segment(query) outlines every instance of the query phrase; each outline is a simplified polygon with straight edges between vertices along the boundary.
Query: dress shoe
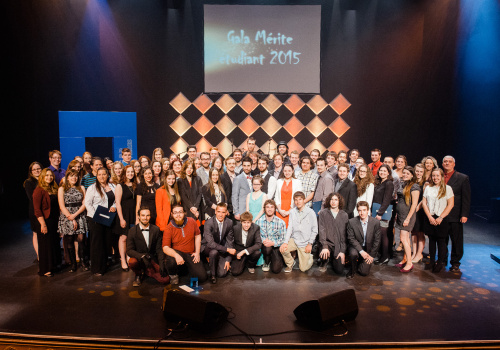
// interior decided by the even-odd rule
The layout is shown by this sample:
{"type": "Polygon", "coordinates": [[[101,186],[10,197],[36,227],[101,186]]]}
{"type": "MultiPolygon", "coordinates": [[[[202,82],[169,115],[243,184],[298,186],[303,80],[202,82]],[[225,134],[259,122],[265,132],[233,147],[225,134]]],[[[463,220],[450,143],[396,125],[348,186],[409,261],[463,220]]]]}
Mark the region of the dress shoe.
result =
{"type": "Polygon", "coordinates": [[[169,275],[170,279],[170,284],[175,285],[173,284],[178,285],[179,283],[179,276],[177,275],[169,275]]]}
{"type": "Polygon", "coordinates": [[[97,277],[100,277],[104,275],[101,273],[94,273],[93,275],[97,277]]]}
{"type": "Polygon", "coordinates": [[[216,284],[217,282],[217,278],[215,276],[211,276],[210,279],[210,280],[212,284],[216,284]]]}
{"type": "Polygon", "coordinates": [[[413,264],[412,267],[409,269],[403,269],[405,268],[400,269],[400,272],[403,273],[408,273],[412,271],[413,269],[413,264]]]}
{"type": "Polygon", "coordinates": [[[76,264],[72,264],[70,269],[69,272],[72,273],[76,272],[77,270],[77,264],[75,263],[76,264]]]}
{"type": "Polygon", "coordinates": [[[355,273],[353,271],[349,271],[346,276],[347,279],[351,279],[354,278],[355,273]]]}
{"type": "Polygon", "coordinates": [[[452,265],[449,270],[451,272],[460,272],[460,269],[458,265],[452,265]]]}
{"type": "Polygon", "coordinates": [[[433,273],[438,273],[442,270],[443,266],[443,263],[439,262],[436,262],[433,267],[432,270],[433,273]]]}
{"type": "Polygon", "coordinates": [[[320,265],[319,270],[319,271],[323,273],[327,271],[327,265],[326,263],[322,265],[320,265]]]}
{"type": "Polygon", "coordinates": [[[262,271],[267,272],[270,270],[270,264],[265,264],[265,262],[262,266],[262,271]]]}
{"type": "Polygon", "coordinates": [[[141,277],[140,275],[136,275],[135,279],[133,283],[133,287],[138,287],[142,284],[141,277]]]}
{"type": "Polygon", "coordinates": [[[390,259],[388,258],[387,258],[384,260],[380,259],[374,262],[376,263],[373,264],[378,265],[387,265],[390,259]]]}
{"type": "Polygon", "coordinates": [[[252,274],[256,273],[255,272],[255,268],[248,268],[248,272],[252,274]]]}

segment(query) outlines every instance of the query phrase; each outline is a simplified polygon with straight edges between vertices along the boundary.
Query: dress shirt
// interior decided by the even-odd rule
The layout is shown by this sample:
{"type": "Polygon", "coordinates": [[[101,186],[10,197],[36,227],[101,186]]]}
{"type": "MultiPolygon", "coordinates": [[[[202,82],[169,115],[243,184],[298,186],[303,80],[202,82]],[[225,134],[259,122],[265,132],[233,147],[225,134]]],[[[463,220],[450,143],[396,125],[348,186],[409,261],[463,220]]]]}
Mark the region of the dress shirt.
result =
{"type": "MultiPolygon", "coordinates": [[[[305,195],[305,197],[308,197],[311,193],[315,191],[318,180],[319,175],[310,170],[311,171],[305,172],[301,170],[298,175],[297,177],[301,182],[303,191],[305,195]]],[[[306,202],[306,206],[311,207],[312,205],[312,201],[306,202]]]]}
{"type": "Polygon", "coordinates": [[[149,231],[150,225],[149,227],[149,223],[147,227],[145,227],[141,224],[143,223],[139,223],[141,231],[144,237],[147,246],[149,249],[149,231]]]}
{"type": "MultiPolygon", "coordinates": [[[[368,218],[364,221],[363,222],[360,218],[360,222],[363,230],[363,243],[362,247],[363,249],[366,245],[366,238],[367,232],[368,218]]],[[[363,250],[359,251],[361,252],[365,251],[363,250]]]]}
{"type": "MultiPolygon", "coordinates": [[[[248,233],[249,232],[242,229],[242,241],[245,246],[246,244],[248,233]]],[[[247,249],[244,249],[246,255],[249,255],[249,253],[247,249]]]]}
{"type": "Polygon", "coordinates": [[[446,184],[447,184],[452,175],[455,173],[455,170],[452,171],[444,174],[445,185],[446,184]]]}
{"type": "Polygon", "coordinates": [[[273,173],[272,175],[276,178],[278,179],[280,174],[283,167],[282,165],[279,169],[275,168],[274,169],[273,173]]]}
{"type": "Polygon", "coordinates": [[[219,239],[222,240],[222,235],[223,229],[222,231],[223,227],[223,222],[220,222],[216,217],[216,221],[218,225],[219,231],[219,239]]]}
{"type": "Polygon", "coordinates": [[[235,169],[235,173],[238,174],[240,174],[242,171],[242,163],[239,164],[241,165],[236,165],[235,169]]]}
{"type": "Polygon", "coordinates": [[[315,191],[314,192],[314,196],[312,201],[315,202],[322,201],[322,208],[324,208],[324,201],[330,193],[332,193],[334,189],[334,181],[332,175],[327,171],[322,172],[324,173],[319,174],[315,191]]]}
{"type": "Polygon", "coordinates": [[[236,172],[233,172],[233,174],[230,174],[230,173],[226,171],[226,172],[229,177],[231,181],[232,184],[234,180],[237,175],[236,172]]]}
{"type": "Polygon", "coordinates": [[[250,191],[253,192],[253,188],[252,181],[253,177],[250,172],[247,176],[246,174],[246,177],[248,184],[250,188],[250,191]]]}
{"type": "Polygon", "coordinates": [[[265,215],[263,215],[255,222],[260,228],[261,236],[262,240],[269,239],[275,243],[274,247],[278,247],[283,244],[286,233],[286,225],[284,221],[275,215],[273,217],[271,221],[268,221],[265,215]]]}
{"type": "Polygon", "coordinates": [[[59,185],[62,179],[63,178],[65,177],[65,173],[66,171],[64,169],[60,168],[57,169],[51,165],[49,167],[52,171],[53,172],[56,183],[59,185]]]}
{"type": "Polygon", "coordinates": [[[285,238],[285,242],[288,242],[292,237],[294,240],[296,245],[301,248],[305,247],[309,244],[313,244],[318,233],[318,222],[316,214],[311,208],[305,206],[299,211],[296,207],[290,210],[289,223],[285,238]]]}

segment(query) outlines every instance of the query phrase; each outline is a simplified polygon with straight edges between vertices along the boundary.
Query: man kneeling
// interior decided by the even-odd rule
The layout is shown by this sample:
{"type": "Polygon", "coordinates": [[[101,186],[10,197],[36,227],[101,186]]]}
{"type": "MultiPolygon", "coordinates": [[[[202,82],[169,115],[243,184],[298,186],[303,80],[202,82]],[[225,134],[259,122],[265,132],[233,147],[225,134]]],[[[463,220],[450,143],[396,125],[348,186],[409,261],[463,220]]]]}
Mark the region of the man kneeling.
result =
{"type": "Polygon", "coordinates": [[[351,263],[351,268],[346,277],[349,278],[353,278],[356,272],[363,276],[367,276],[369,274],[373,261],[375,255],[376,257],[380,242],[380,222],[376,218],[369,216],[369,204],[365,201],[359,201],[356,206],[359,216],[350,219],[347,228],[347,237],[349,245],[348,251],[351,263]]]}
{"type": "Polygon", "coordinates": [[[288,273],[292,271],[295,261],[290,253],[297,250],[299,261],[299,269],[304,272],[310,269],[313,263],[313,257],[311,253],[313,244],[318,233],[318,225],[315,212],[310,208],[305,206],[305,196],[303,192],[297,191],[293,196],[295,207],[290,210],[289,224],[285,238],[285,243],[281,244],[280,251],[283,256],[286,265],[285,272],[288,273]]]}
{"type": "Polygon", "coordinates": [[[153,278],[162,283],[169,283],[169,278],[164,270],[164,254],[162,248],[162,239],[160,229],[156,225],[150,224],[150,208],[143,206],[138,210],[139,224],[130,229],[127,236],[127,248],[126,253],[130,258],[128,263],[130,268],[136,276],[132,286],[136,287],[140,286],[145,275],[153,278]]]}
{"type": "Polygon", "coordinates": [[[200,283],[206,281],[207,274],[200,259],[201,239],[200,231],[197,224],[194,219],[187,217],[181,204],[175,204],[172,209],[172,215],[173,219],[166,228],[163,237],[163,251],[166,255],[165,261],[165,265],[169,275],[171,284],[179,284],[178,271],[186,268],[192,277],[196,277],[200,283]]]}
{"type": "Polygon", "coordinates": [[[241,222],[236,224],[233,228],[234,234],[234,246],[236,250],[236,259],[233,259],[231,263],[231,273],[235,276],[240,275],[243,271],[246,264],[250,273],[255,273],[255,267],[261,255],[260,249],[262,245],[261,238],[260,227],[252,222],[253,218],[252,214],[248,211],[241,214],[240,218],[241,222]]]}

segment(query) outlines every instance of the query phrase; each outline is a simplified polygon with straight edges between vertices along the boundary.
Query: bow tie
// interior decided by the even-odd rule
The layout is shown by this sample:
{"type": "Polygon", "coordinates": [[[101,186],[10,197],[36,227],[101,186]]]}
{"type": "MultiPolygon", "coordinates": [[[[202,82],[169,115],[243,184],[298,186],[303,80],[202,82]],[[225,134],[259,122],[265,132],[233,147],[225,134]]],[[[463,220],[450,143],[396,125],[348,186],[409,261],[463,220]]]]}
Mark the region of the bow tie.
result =
{"type": "Polygon", "coordinates": [[[247,179],[252,179],[252,176],[247,176],[247,179]]]}
{"type": "Polygon", "coordinates": [[[149,232],[149,228],[145,229],[141,229],[142,232],[149,232]]]}

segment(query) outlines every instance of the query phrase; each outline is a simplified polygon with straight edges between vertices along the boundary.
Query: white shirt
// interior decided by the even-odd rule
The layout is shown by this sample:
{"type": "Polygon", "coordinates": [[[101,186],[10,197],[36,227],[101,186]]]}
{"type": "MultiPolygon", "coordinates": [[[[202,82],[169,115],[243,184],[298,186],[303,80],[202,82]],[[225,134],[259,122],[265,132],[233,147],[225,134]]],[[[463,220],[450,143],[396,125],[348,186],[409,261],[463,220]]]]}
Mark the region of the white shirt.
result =
{"type": "Polygon", "coordinates": [[[139,224],[140,228],[146,242],[147,247],[149,248],[149,230],[150,226],[144,227],[140,222],[139,224]],[[148,231],[143,231],[143,230],[147,230],[148,231]]]}
{"type": "Polygon", "coordinates": [[[424,191],[424,195],[423,195],[426,199],[427,203],[427,207],[428,207],[431,215],[435,215],[440,216],[445,209],[447,205],[447,201],[454,196],[452,188],[446,184],[446,192],[444,197],[438,199],[439,186],[427,186],[424,191]]]}

